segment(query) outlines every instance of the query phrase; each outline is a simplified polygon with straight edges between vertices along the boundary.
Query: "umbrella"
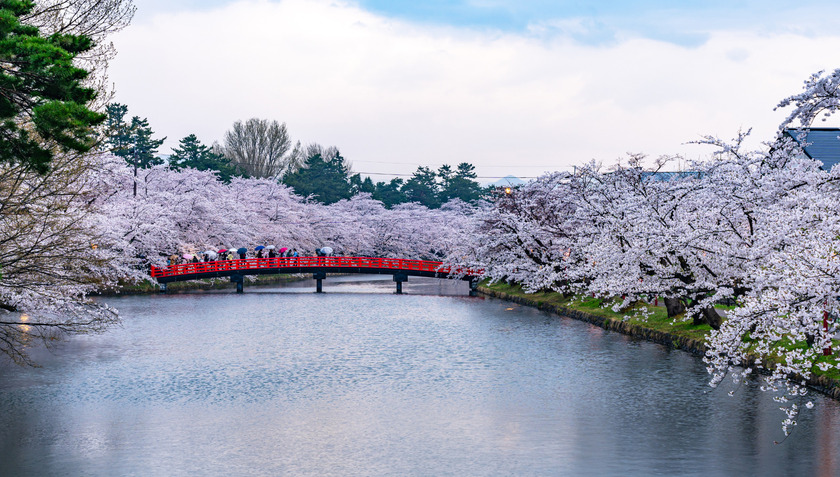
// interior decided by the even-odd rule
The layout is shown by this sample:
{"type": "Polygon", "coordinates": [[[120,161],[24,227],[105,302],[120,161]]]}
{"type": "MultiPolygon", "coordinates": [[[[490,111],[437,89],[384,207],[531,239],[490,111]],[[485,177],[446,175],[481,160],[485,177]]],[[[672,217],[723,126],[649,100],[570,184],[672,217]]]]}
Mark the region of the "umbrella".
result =
{"type": "Polygon", "coordinates": [[[280,253],[284,253],[289,249],[286,247],[282,247],[284,248],[280,248],[279,251],[280,253]]]}
{"type": "Polygon", "coordinates": [[[323,247],[322,246],[321,251],[324,255],[329,255],[333,253],[333,249],[330,247],[323,247]]]}
{"type": "Polygon", "coordinates": [[[238,249],[236,253],[241,254],[246,254],[248,250],[247,248],[243,247],[242,247],[238,249]]]}
{"type": "Polygon", "coordinates": [[[187,253],[188,254],[183,254],[182,257],[187,260],[190,260],[194,258],[194,255],[187,253]]]}
{"type": "Polygon", "coordinates": [[[210,260],[215,260],[218,256],[216,252],[208,250],[209,251],[204,252],[210,260]]]}
{"type": "Polygon", "coordinates": [[[276,248],[274,245],[270,245],[266,247],[266,249],[271,250],[272,250],[276,248]]]}
{"type": "Polygon", "coordinates": [[[217,254],[218,252],[219,254],[227,252],[227,249],[223,249],[225,248],[218,250],[217,254]]]}
{"type": "Polygon", "coordinates": [[[256,251],[262,250],[266,248],[265,246],[259,245],[261,246],[257,246],[253,249],[256,251]]]}

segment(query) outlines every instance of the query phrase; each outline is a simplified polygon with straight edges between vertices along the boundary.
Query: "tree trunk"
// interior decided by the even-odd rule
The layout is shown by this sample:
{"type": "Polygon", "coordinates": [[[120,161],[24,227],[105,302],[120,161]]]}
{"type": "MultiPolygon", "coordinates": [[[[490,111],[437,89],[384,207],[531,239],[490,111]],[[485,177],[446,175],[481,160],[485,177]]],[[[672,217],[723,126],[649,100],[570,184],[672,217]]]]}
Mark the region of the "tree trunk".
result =
{"type": "Polygon", "coordinates": [[[694,325],[708,324],[715,330],[719,330],[723,319],[713,306],[708,306],[703,308],[699,314],[695,315],[693,322],[694,325]]]}
{"type": "Polygon", "coordinates": [[[676,298],[664,298],[664,302],[666,309],[668,317],[672,318],[680,314],[685,312],[685,307],[681,301],[676,298]]]}

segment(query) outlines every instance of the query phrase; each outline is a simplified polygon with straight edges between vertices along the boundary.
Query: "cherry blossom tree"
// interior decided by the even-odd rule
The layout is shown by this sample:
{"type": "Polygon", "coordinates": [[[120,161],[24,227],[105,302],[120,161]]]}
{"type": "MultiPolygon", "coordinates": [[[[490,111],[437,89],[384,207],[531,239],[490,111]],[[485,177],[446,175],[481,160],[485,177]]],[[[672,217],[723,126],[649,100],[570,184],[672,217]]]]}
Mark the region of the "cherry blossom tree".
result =
{"type": "MultiPolygon", "coordinates": [[[[840,196],[838,189],[840,173],[836,167],[831,172],[815,169],[815,162],[802,160],[804,155],[792,148],[785,149],[784,129],[793,125],[806,130],[818,116],[829,117],[838,110],[838,81],[840,69],[826,75],[818,73],[807,79],[803,92],[783,100],[778,107],[794,106],[793,110],[783,123],[766,159],[781,155],[790,159],[776,176],[763,180],[760,188],[766,197],[776,198],[759,209],[766,230],[756,241],[765,241],[765,255],[753,272],[751,290],[740,302],[740,306],[731,312],[721,328],[709,337],[707,357],[713,385],[717,385],[728,373],[738,383],[756,367],[771,370],[764,378],[764,389],[772,391],[786,413],[783,428],[786,434],[790,432],[802,407],[812,407],[806,396],[805,380],[818,370],[825,371],[838,365],[833,358],[831,322],[839,313],[840,282],[838,278],[837,255],[840,226],[836,205],[840,196]]],[[[733,150],[732,145],[720,144],[723,150],[733,150]]]]}
{"type": "Polygon", "coordinates": [[[837,365],[831,354],[832,321],[840,312],[837,251],[840,246],[840,225],[836,207],[839,197],[840,170],[826,171],[805,155],[800,144],[782,133],[792,126],[806,131],[817,117],[830,117],[840,106],[840,69],[827,75],[817,74],[806,80],[804,92],[781,101],[779,107],[794,107],[775,137],[753,152],[742,145],[750,132],[740,133],[731,142],[707,136],[698,143],[716,148],[711,158],[693,163],[691,174],[662,174],[661,169],[670,158],[661,158],[646,168],[643,156],[632,156],[607,171],[594,163],[578,167],[575,174],[552,174],[496,197],[491,207],[479,213],[474,240],[454,250],[449,261],[462,266],[482,267],[490,279],[517,281],[528,291],[550,289],[625,298],[618,308],[645,297],[664,296],[672,317],[686,311],[686,316],[713,326],[706,357],[714,386],[729,374],[739,381],[755,367],[769,369],[764,388],[774,391],[787,415],[782,427],[789,432],[802,405],[806,406],[804,381],[817,370],[824,371],[837,365]],[[724,320],[713,307],[723,299],[738,305],[724,320]]]}
{"type": "Polygon", "coordinates": [[[88,295],[97,290],[114,286],[120,275],[119,256],[101,225],[105,222],[95,206],[103,163],[99,154],[89,152],[95,146],[92,127],[105,118],[95,112],[107,100],[105,68],[114,51],[105,38],[127,24],[133,12],[130,0],[43,0],[36,2],[4,2],[5,65],[6,102],[16,107],[5,107],[4,160],[0,168],[0,336],[0,352],[18,362],[31,363],[27,348],[39,339],[49,344],[64,334],[98,332],[116,321],[115,311],[89,300],[88,295]]]}
{"type": "Polygon", "coordinates": [[[119,258],[102,227],[103,219],[93,204],[99,191],[96,187],[99,168],[97,157],[63,154],[55,157],[48,172],[42,175],[23,165],[0,165],[0,291],[0,352],[20,363],[31,363],[27,351],[34,341],[49,343],[64,334],[99,332],[116,321],[116,313],[111,308],[90,300],[89,295],[98,290],[115,286],[120,275],[119,267],[111,267],[119,258]]]}
{"type": "Polygon", "coordinates": [[[312,215],[321,215],[322,219],[313,224],[316,234],[322,241],[323,245],[329,245],[345,254],[350,255],[437,260],[443,259],[455,245],[461,243],[462,234],[469,229],[474,207],[459,200],[450,201],[439,209],[431,209],[416,203],[399,204],[388,210],[380,201],[372,199],[370,194],[363,193],[327,206],[313,204],[312,215]]]}
{"type": "Polygon", "coordinates": [[[506,192],[502,190],[497,191],[492,207],[481,207],[476,214],[473,228],[460,244],[456,245],[447,260],[457,267],[483,269],[485,276],[494,281],[511,281],[519,283],[528,291],[547,289],[568,292],[576,270],[574,265],[580,255],[578,246],[573,246],[580,236],[580,228],[575,216],[576,201],[573,196],[575,192],[572,182],[576,179],[568,173],[557,172],[543,176],[520,187],[506,192]]]}
{"type": "MultiPolygon", "coordinates": [[[[228,189],[229,196],[225,199],[225,209],[231,218],[238,214],[235,224],[224,225],[229,229],[228,236],[234,231],[248,234],[242,238],[244,246],[265,245],[294,248],[300,250],[313,250],[319,246],[313,225],[317,222],[312,205],[293,193],[292,189],[273,180],[256,178],[246,179],[233,179],[228,189]]],[[[218,237],[224,244],[224,234],[218,237]]]]}
{"type": "Polygon", "coordinates": [[[85,80],[87,85],[97,91],[97,96],[92,109],[100,110],[111,101],[113,85],[109,81],[107,73],[108,64],[116,55],[116,48],[108,38],[129,25],[136,10],[132,0],[36,0],[34,9],[23,19],[26,23],[37,27],[46,36],[55,34],[64,35],[82,35],[93,40],[93,47],[77,56],[74,62],[91,74],[85,80]]]}
{"type": "Polygon", "coordinates": [[[440,209],[430,209],[417,204],[403,204],[390,210],[366,193],[327,206],[295,195],[291,189],[270,179],[236,178],[226,185],[210,171],[199,171],[188,168],[176,171],[162,166],[142,170],[138,178],[138,195],[131,194],[132,172],[113,160],[99,187],[105,192],[97,200],[106,216],[110,217],[107,230],[123,257],[135,257],[135,263],[143,257],[161,265],[170,254],[193,253],[209,248],[248,247],[270,244],[309,253],[324,245],[346,254],[357,255],[441,259],[458,240],[460,230],[467,227],[473,207],[460,201],[452,201],[440,209]]]}
{"type": "Polygon", "coordinates": [[[822,71],[813,74],[804,82],[803,91],[784,99],[777,105],[776,109],[789,107],[793,107],[787,118],[782,122],[779,129],[780,134],[787,127],[799,127],[808,128],[819,117],[823,122],[836,113],[840,105],[840,67],[827,75],[822,71]]]}

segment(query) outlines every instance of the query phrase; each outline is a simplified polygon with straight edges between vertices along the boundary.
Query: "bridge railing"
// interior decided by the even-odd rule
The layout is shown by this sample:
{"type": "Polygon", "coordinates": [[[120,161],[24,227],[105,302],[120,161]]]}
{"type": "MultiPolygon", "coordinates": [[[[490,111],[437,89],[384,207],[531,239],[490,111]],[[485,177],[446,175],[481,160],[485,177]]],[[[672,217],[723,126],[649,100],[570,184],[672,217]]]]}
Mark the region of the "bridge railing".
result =
{"type": "MultiPolygon", "coordinates": [[[[181,264],[164,267],[151,266],[151,276],[155,278],[218,272],[239,271],[245,272],[263,269],[270,269],[331,268],[350,268],[425,271],[446,274],[450,274],[452,268],[443,266],[442,262],[434,261],[388,258],[358,257],[277,257],[273,258],[261,258],[224,260],[181,264]]],[[[466,270],[464,274],[468,276],[480,276],[481,271],[466,270]]],[[[463,272],[459,269],[455,272],[463,272]]]]}

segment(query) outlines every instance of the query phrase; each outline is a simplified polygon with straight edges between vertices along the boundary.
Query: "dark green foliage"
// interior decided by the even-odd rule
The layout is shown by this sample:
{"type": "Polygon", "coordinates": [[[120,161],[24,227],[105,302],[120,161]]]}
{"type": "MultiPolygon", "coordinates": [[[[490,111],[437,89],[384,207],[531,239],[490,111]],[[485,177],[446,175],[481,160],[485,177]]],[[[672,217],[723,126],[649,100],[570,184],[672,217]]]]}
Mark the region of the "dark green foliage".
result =
{"type": "MultiPolygon", "coordinates": [[[[112,153],[123,158],[134,170],[134,177],[138,177],[138,168],[148,168],[155,165],[163,164],[163,159],[156,156],[157,149],[165,139],[152,139],[153,132],[148,123],[147,119],[141,119],[137,116],[133,117],[130,124],[125,122],[125,117],[127,113],[127,106],[116,103],[107,105],[106,142],[110,147],[112,153]]],[[[133,187],[133,195],[137,196],[137,183],[136,178],[133,187]]]]}
{"type": "Polygon", "coordinates": [[[131,139],[131,153],[128,159],[128,162],[142,168],[147,168],[156,165],[163,164],[163,159],[156,156],[157,150],[166,138],[158,139],[152,139],[153,132],[150,127],[147,119],[134,116],[131,123],[130,128],[132,132],[131,139]]]}
{"type": "Polygon", "coordinates": [[[436,208],[440,206],[440,201],[438,196],[439,190],[436,173],[429,168],[424,166],[420,166],[403,186],[401,190],[405,196],[408,202],[417,202],[429,208],[436,208]]]}
{"type": "Polygon", "coordinates": [[[481,198],[483,192],[480,186],[475,180],[474,166],[465,162],[459,164],[454,171],[450,165],[442,165],[437,172],[420,165],[409,180],[395,178],[386,183],[382,181],[375,183],[369,178],[362,178],[360,174],[349,175],[347,164],[335,148],[324,149],[317,145],[312,145],[305,150],[306,158],[304,165],[295,172],[286,174],[281,182],[293,188],[298,195],[311,196],[323,204],[330,204],[360,193],[370,193],[373,199],[381,201],[387,209],[401,203],[416,202],[430,208],[438,208],[446,201],[457,198],[466,202],[474,202],[481,198]]]}
{"type": "Polygon", "coordinates": [[[429,208],[436,208],[448,201],[456,198],[468,202],[474,202],[482,196],[481,186],[474,180],[476,176],[473,165],[465,162],[458,165],[457,169],[453,171],[451,166],[443,165],[435,172],[428,167],[419,166],[410,179],[403,184],[401,180],[392,180],[390,184],[378,183],[374,198],[380,200],[388,207],[404,202],[417,202],[429,208]]]}
{"type": "Polygon", "coordinates": [[[459,199],[466,202],[475,202],[488,193],[474,180],[476,176],[473,165],[465,162],[459,164],[454,171],[450,165],[443,165],[436,172],[427,167],[420,166],[408,181],[396,178],[387,183],[381,181],[374,184],[369,178],[362,180],[358,174],[350,178],[353,194],[365,192],[371,193],[373,199],[381,201],[386,208],[391,208],[395,205],[408,202],[417,202],[429,208],[435,208],[452,199],[459,199]]]}
{"type": "Polygon", "coordinates": [[[131,133],[130,129],[124,120],[128,110],[127,106],[117,103],[113,103],[106,106],[105,134],[106,134],[105,140],[111,152],[118,156],[125,158],[129,153],[130,149],[131,133]]]}
{"type": "Polygon", "coordinates": [[[349,199],[352,195],[352,189],[349,174],[349,170],[345,161],[338,151],[325,159],[321,153],[316,153],[308,157],[301,168],[294,172],[287,174],[283,177],[282,182],[292,188],[298,195],[314,197],[318,202],[325,204],[331,204],[343,199],[349,199]]]}
{"type": "Polygon", "coordinates": [[[361,179],[360,174],[355,174],[350,177],[351,189],[352,194],[355,195],[361,193],[370,193],[372,196],[376,190],[376,186],[370,178],[361,179]]]}
{"type": "Polygon", "coordinates": [[[403,179],[397,178],[393,178],[389,183],[381,182],[376,183],[372,198],[381,201],[386,208],[390,208],[397,204],[406,202],[406,198],[401,189],[404,183],[403,179]]]}
{"type": "Polygon", "coordinates": [[[457,198],[466,202],[474,202],[480,198],[482,192],[480,184],[474,180],[476,177],[474,165],[464,162],[457,165],[457,170],[453,173],[448,165],[441,166],[438,172],[441,182],[441,188],[439,200],[443,203],[449,200],[457,198]]]}
{"type": "Polygon", "coordinates": [[[141,119],[137,116],[133,116],[130,123],[126,123],[125,118],[127,114],[127,106],[117,103],[107,105],[106,136],[106,141],[112,153],[123,158],[128,163],[136,168],[146,168],[156,165],[163,164],[163,159],[156,156],[157,150],[166,138],[152,139],[153,133],[146,118],[141,119]]]}
{"type": "Polygon", "coordinates": [[[36,27],[22,24],[19,19],[33,10],[34,3],[26,0],[0,0],[0,161],[27,164],[39,172],[46,172],[56,150],[64,152],[87,152],[96,144],[92,128],[104,120],[105,116],[87,109],[87,105],[95,98],[95,90],[82,86],[82,81],[88,76],[88,72],[73,65],[75,56],[90,49],[92,44],[88,37],[58,34],[43,38],[36,27]]]}
{"type": "Polygon", "coordinates": [[[211,147],[203,145],[194,134],[191,134],[179,141],[179,148],[173,149],[173,153],[169,158],[170,167],[176,170],[184,168],[193,168],[199,170],[210,170],[218,172],[218,178],[228,184],[233,176],[243,176],[244,174],[237,171],[237,168],[223,155],[214,153],[211,147]]]}

